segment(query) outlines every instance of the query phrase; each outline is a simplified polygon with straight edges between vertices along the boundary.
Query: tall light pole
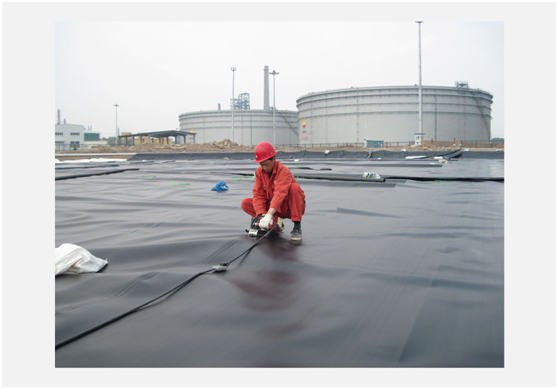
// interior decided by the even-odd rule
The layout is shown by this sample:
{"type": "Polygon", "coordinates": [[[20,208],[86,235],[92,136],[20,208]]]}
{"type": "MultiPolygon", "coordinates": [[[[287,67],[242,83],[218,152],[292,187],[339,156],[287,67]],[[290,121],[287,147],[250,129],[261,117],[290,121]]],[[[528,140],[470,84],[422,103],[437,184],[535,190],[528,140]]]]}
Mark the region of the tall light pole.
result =
{"type": "Polygon", "coordinates": [[[117,121],[117,109],[119,105],[117,104],[115,104],[114,107],[115,107],[116,121],[116,145],[120,144],[119,143],[119,133],[117,121]]]}
{"type": "Polygon", "coordinates": [[[273,100],[273,144],[275,147],[276,141],[275,120],[275,113],[276,109],[275,98],[275,75],[276,75],[280,74],[274,70],[269,74],[273,75],[273,95],[274,93],[273,100]]]}
{"type": "Polygon", "coordinates": [[[421,64],[421,25],[422,21],[417,21],[419,28],[419,133],[422,133],[422,85],[421,64]]]}
{"type": "Polygon", "coordinates": [[[235,106],[234,87],[234,76],[236,69],[237,68],[233,66],[231,69],[233,73],[232,86],[232,104],[231,108],[232,112],[232,142],[234,142],[234,114],[235,106]]]}

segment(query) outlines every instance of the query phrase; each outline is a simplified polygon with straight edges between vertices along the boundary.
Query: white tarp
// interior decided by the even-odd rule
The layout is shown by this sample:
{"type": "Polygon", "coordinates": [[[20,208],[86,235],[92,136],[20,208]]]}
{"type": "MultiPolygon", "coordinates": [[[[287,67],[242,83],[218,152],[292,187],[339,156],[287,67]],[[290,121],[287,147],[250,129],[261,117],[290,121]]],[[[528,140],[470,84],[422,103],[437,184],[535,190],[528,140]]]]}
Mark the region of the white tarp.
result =
{"type": "Polygon", "coordinates": [[[55,276],[62,274],[72,274],[97,272],[103,268],[109,261],[94,256],[85,249],[77,245],[66,243],[55,249],[55,276]]]}

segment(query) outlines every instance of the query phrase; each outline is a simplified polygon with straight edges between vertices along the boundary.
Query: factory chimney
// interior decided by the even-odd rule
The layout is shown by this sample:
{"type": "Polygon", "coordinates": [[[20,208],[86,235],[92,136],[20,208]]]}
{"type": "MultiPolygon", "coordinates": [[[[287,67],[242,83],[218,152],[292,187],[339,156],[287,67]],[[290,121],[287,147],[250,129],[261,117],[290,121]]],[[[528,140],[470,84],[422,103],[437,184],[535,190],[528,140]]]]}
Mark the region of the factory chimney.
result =
{"type": "Polygon", "coordinates": [[[270,109],[269,100],[269,68],[266,64],[266,66],[264,66],[264,110],[268,110],[270,109]]]}
{"type": "Polygon", "coordinates": [[[60,125],[61,124],[60,119],[60,109],[58,109],[58,117],[57,121],[58,119],[57,124],[60,125]]]}

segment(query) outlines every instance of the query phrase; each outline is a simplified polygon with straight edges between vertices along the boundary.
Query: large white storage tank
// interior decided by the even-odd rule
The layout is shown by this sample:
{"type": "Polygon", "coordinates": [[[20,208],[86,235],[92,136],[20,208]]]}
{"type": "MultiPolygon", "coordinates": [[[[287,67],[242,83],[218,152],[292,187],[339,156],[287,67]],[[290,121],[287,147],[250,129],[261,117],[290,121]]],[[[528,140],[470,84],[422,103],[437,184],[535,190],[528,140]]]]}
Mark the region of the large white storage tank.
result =
{"type": "MultiPolygon", "coordinates": [[[[233,140],[232,127],[232,110],[210,110],[209,111],[187,112],[179,115],[180,131],[192,131],[196,133],[196,143],[205,143],[227,139],[233,140]]],[[[245,145],[256,145],[264,140],[273,144],[273,110],[266,110],[249,109],[251,110],[234,110],[234,142],[245,145]]],[[[298,114],[296,111],[276,110],[275,115],[275,145],[295,145],[299,143],[299,137],[297,129],[298,114]]]]}
{"type": "Polygon", "coordinates": [[[227,110],[217,110],[190,112],[183,113],[179,115],[180,130],[195,132],[197,143],[205,143],[227,139],[243,145],[256,145],[264,140],[277,145],[296,145],[300,142],[297,128],[298,112],[285,110],[274,110],[269,103],[269,68],[266,64],[264,68],[264,99],[263,103],[264,109],[250,109],[249,93],[240,94],[238,99],[231,99],[231,109],[227,110]],[[232,109],[234,105],[234,119],[232,109]]]}
{"type": "MultiPolygon", "coordinates": [[[[366,140],[381,140],[389,142],[412,141],[415,133],[419,132],[418,98],[419,94],[418,86],[391,86],[389,87],[356,87],[307,94],[297,99],[298,117],[298,128],[300,135],[300,144],[333,143],[357,143],[366,140]]],[[[422,130],[425,140],[451,141],[456,140],[470,141],[479,140],[487,141],[491,139],[491,106],[493,96],[486,91],[464,87],[452,87],[422,86],[422,130]]]]}

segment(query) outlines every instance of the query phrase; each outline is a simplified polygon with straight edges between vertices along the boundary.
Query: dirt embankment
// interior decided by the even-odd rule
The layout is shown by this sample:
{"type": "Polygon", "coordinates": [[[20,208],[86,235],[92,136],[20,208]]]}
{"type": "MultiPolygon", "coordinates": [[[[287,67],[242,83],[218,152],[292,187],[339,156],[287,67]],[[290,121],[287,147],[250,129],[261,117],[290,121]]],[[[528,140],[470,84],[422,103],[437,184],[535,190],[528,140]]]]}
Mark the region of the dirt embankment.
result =
{"type": "MultiPolygon", "coordinates": [[[[254,151],[255,146],[246,146],[226,139],[222,141],[213,141],[209,143],[199,144],[182,144],[178,145],[170,144],[161,144],[153,143],[130,146],[98,146],[90,150],[85,151],[81,150],[73,151],[56,151],[56,154],[95,154],[118,153],[168,153],[191,152],[247,152],[254,151]]],[[[430,145],[423,145],[414,147],[408,146],[387,147],[382,149],[371,149],[374,151],[379,150],[400,151],[404,149],[408,151],[444,151],[457,150],[462,148],[459,144],[455,144],[449,147],[441,147],[430,145]]],[[[370,149],[360,146],[317,147],[308,148],[298,147],[283,147],[279,146],[275,148],[279,151],[298,151],[302,150],[321,151],[331,150],[362,151],[369,151],[370,149]]],[[[494,151],[498,149],[494,148],[469,148],[469,150],[475,150],[494,151]]]]}

